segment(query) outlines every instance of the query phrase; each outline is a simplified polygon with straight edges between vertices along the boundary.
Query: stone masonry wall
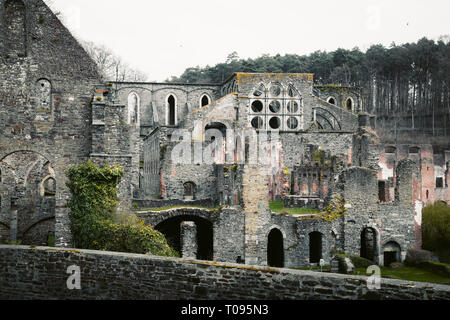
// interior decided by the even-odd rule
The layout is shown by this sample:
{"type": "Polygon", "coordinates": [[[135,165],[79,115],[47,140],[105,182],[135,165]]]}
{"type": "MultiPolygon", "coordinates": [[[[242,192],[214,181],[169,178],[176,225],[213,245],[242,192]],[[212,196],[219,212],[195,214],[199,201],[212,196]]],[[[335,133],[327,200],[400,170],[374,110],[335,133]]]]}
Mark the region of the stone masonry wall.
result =
{"type": "Polygon", "coordinates": [[[263,300],[284,299],[346,299],[350,300],[359,299],[410,299],[414,300],[427,299],[450,300],[450,287],[442,285],[387,279],[382,279],[380,290],[368,290],[366,277],[312,272],[239,265],[214,263],[142,255],[80,250],[62,250],[40,247],[36,248],[7,246],[0,246],[0,299],[144,299],[153,300],[163,299],[214,300],[218,299],[225,300],[258,299],[263,300]],[[79,266],[81,290],[68,290],[67,285],[68,275],[67,270],[69,266],[79,266]]]}

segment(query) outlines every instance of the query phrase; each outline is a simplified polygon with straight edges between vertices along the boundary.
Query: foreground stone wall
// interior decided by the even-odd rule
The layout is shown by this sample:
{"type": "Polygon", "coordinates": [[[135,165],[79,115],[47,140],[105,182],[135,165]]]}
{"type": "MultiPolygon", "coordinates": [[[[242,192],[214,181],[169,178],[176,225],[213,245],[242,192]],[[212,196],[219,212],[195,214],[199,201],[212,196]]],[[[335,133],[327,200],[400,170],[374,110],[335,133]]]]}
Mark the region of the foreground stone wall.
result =
{"type": "Polygon", "coordinates": [[[450,286],[396,280],[382,279],[380,290],[368,290],[366,277],[267,268],[230,264],[221,264],[142,255],[80,250],[61,250],[40,247],[36,248],[9,246],[0,246],[0,299],[174,299],[221,299],[225,300],[254,299],[431,299],[450,300],[450,286]],[[67,281],[70,275],[66,270],[71,266],[78,266],[80,270],[80,290],[67,288],[67,281]]]}

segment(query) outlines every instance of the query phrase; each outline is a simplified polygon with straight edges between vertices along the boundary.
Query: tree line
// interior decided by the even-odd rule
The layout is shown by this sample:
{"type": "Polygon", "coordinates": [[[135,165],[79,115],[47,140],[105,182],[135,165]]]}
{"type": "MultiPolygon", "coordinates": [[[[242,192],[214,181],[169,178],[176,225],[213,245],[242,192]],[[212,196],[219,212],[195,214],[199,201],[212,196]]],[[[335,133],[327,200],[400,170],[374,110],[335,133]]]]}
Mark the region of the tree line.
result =
{"type": "Polygon", "coordinates": [[[436,136],[449,135],[450,91],[450,36],[441,36],[438,41],[423,38],[416,42],[399,45],[393,44],[388,47],[381,45],[373,45],[364,52],[357,48],[349,50],[340,48],[331,52],[317,51],[307,55],[288,54],[271,56],[263,55],[255,59],[240,59],[236,52],[231,53],[225,62],[212,66],[187,68],[180,77],[173,77],[167,82],[194,83],[222,83],[235,72],[300,73],[313,73],[315,84],[320,85],[332,84],[362,88],[364,111],[377,115],[378,125],[401,133],[419,132],[436,136]]]}

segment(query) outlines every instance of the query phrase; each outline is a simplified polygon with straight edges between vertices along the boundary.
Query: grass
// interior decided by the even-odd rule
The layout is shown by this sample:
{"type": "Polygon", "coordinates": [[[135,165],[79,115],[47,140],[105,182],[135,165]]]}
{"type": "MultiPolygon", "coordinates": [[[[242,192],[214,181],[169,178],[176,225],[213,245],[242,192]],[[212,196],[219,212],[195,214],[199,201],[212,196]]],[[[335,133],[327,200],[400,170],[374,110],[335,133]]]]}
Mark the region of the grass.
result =
{"type": "MultiPolygon", "coordinates": [[[[423,269],[412,267],[390,268],[381,266],[381,277],[386,278],[404,280],[410,281],[421,282],[444,284],[450,285],[450,278],[445,277],[440,275],[423,269]]],[[[299,270],[316,271],[320,272],[320,267],[315,266],[311,267],[297,268],[293,268],[291,269],[299,270]]],[[[356,275],[369,276],[366,272],[367,268],[356,268],[356,275]]],[[[323,272],[330,272],[330,266],[323,266],[323,272]]]]}
{"type": "MultiPolygon", "coordinates": [[[[422,269],[414,267],[408,267],[404,267],[398,268],[380,267],[381,273],[382,278],[387,278],[405,280],[421,282],[426,282],[435,283],[446,284],[450,285],[450,278],[445,277],[435,273],[422,269]]],[[[366,268],[357,268],[356,271],[358,275],[366,275],[366,268]]]]}
{"type": "Polygon", "coordinates": [[[297,215],[315,214],[319,213],[319,209],[303,208],[285,208],[282,201],[270,201],[269,204],[270,210],[273,212],[282,214],[297,215]]]}
{"type": "Polygon", "coordinates": [[[212,210],[210,211],[221,209],[218,207],[204,207],[196,206],[184,205],[181,205],[177,206],[170,206],[158,208],[151,208],[143,210],[136,210],[136,212],[156,212],[169,210],[173,209],[184,208],[190,208],[201,209],[212,210]]]}

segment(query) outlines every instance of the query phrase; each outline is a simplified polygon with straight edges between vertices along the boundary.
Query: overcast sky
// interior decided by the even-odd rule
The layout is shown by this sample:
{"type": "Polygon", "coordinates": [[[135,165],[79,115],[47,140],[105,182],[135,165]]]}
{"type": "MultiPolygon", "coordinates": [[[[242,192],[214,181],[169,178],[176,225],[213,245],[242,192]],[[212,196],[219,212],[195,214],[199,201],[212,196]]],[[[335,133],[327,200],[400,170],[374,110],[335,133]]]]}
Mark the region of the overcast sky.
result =
{"type": "Polygon", "coordinates": [[[171,76],[179,76],[188,67],[212,65],[225,61],[228,54],[235,51],[243,58],[256,58],[264,54],[308,54],[317,50],[333,51],[338,48],[352,49],[357,46],[364,51],[373,43],[388,46],[393,42],[399,44],[416,41],[425,36],[433,39],[450,34],[450,0],[316,0],[220,0],[69,0],[44,0],[55,10],[61,12],[65,23],[77,38],[104,45],[110,48],[132,66],[148,74],[149,81],[163,81],[171,76]]]}

